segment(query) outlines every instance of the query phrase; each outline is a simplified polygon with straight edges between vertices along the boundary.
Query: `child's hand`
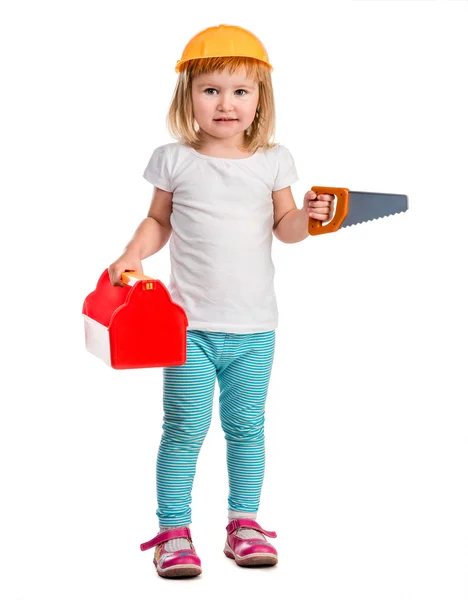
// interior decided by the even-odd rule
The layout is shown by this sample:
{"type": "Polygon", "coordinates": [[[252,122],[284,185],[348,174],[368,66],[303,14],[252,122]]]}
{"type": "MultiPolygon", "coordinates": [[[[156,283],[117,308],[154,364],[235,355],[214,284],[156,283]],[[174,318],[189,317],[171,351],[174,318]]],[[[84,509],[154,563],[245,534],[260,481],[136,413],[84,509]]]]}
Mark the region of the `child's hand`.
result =
{"type": "Polygon", "coordinates": [[[109,266],[108,270],[111,283],[115,286],[122,286],[126,285],[122,282],[121,277],[122,273],[129,270],[143,273],[142,263],[139,257],[133,254],[125,253],[109,266]]]}
{"type": "Polygon", "coordinates": [[[318,197],[314,191],[310,190],[304,195],[304,209],[308,214],[309,218],[313,218],[325,221],[330,221],[333,217],[335,205],[335,199],[334,195],[326,194],[320,194],[318,197]]]}

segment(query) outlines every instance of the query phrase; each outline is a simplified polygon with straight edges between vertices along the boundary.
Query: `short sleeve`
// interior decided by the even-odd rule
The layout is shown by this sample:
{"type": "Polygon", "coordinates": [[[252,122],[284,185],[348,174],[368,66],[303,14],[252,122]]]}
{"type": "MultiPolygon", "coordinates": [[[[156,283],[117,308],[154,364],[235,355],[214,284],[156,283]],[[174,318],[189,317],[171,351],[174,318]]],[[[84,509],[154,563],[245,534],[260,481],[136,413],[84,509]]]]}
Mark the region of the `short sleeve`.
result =
{"type": "Polygon", "coordinates": [[[296,169],[293,157],[289,151],[285,146],[279,145],[277,154],[277,172],[272,191],[276,191],[287,187],[298,181],[299,179],[296,169]]]}
{"type": "Polygon", "coordinates": [[[154,185],[154,186],[169,192],[173,192],[171,183],[166,151],[164,146],[157,147],[153,153],[143,174],[143,176],[146,180],[154,185]]]}

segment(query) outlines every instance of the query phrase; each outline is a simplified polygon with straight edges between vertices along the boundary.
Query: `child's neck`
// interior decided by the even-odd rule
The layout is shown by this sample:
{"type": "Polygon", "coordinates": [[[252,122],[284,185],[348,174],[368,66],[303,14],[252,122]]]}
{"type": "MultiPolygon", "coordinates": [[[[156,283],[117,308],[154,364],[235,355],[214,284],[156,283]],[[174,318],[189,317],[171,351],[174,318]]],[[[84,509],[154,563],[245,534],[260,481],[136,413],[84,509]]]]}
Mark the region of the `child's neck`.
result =
{"type": "Polygon", "coordinates": [[[253,152],[239,149],[243,140],[236,139],[236,138],[221,140],[214,138],[204,138],[202,142],[201,148],[197,150],[199,153],[218,158],[245,158],[252,155],[253,152]]]}

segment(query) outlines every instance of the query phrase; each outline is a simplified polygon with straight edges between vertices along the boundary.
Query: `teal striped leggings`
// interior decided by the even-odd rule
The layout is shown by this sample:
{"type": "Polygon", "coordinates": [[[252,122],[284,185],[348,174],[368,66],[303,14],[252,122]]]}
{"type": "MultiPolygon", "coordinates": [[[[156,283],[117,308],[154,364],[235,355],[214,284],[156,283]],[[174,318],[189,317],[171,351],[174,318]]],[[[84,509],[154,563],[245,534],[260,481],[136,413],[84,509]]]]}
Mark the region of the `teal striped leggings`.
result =
{"type": "Polygon", "coordinates": [[[264,410],[273,359],[275,342],[275,331],[244,334],[187,330],[187,362],[180,366],[163,368],[163,398],[164,416],[163,431],[157,459],[156,474],[158,508],[156,512],[160,526],[170,527],[191,524],[191,494],[198,456],[211,422],[215,382],[218,378],[220,418],[227,445],[227,463],[229,483],[228,509],[246,512],[257,512],[264,475],[265,457],[264,432],[264,410]]]}

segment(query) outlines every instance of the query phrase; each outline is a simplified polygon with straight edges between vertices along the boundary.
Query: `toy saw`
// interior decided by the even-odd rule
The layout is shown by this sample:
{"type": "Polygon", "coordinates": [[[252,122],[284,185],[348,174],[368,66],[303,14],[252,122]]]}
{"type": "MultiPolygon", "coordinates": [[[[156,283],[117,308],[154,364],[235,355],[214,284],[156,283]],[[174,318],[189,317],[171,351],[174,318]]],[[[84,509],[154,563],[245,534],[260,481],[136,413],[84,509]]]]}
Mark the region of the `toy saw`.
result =
{"type": "Polygon", "coordinates": [[[400,194],[376,193],[352,191],[345,188],[315,186],[311,188],[316,194],[329,194],[335,196],[335,212],[330,222],[323,222],[319,219],[309,218],[308,230],[310,235],[316,235],[334,232],[339,229],[403,212],[408,209],[408,196],[400,194]]]}

